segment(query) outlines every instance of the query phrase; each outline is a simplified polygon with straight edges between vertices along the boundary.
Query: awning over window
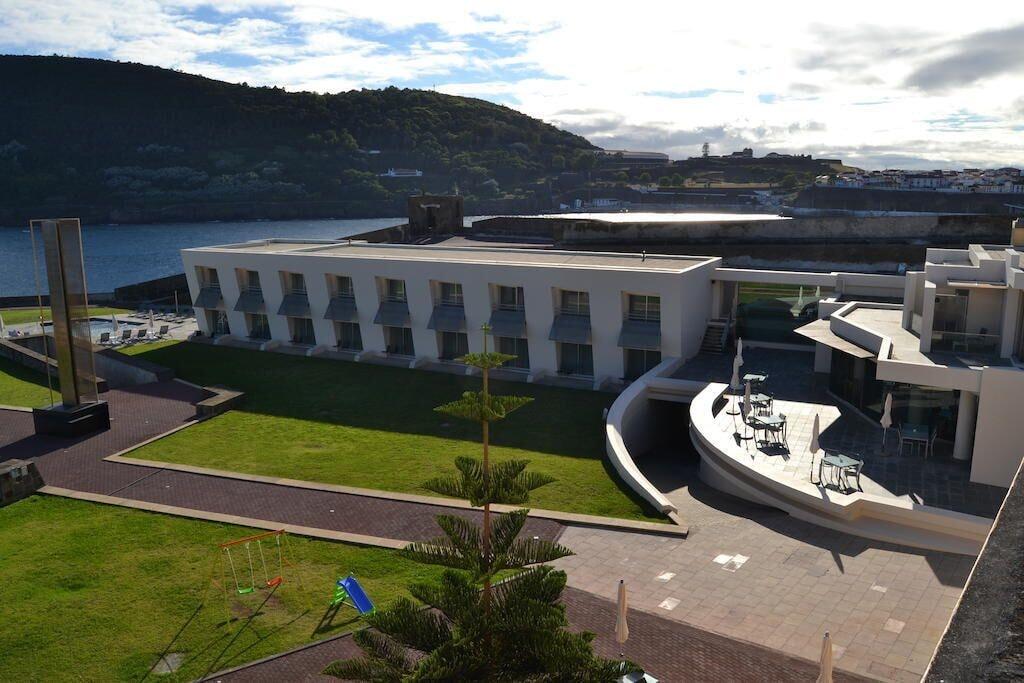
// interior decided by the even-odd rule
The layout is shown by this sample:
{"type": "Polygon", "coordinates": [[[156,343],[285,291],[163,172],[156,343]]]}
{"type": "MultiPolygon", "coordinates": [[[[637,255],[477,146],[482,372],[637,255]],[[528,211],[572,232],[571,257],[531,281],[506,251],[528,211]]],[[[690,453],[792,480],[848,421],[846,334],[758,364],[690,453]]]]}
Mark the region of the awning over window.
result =
{"type": "Polygon", "coordinates": [[[499,337],[522,338],[526,338],[526,326],[525,311],[519,310],[494,310],[489,322],[491,335],[499,337]]]}
{"type": "Polygon", "coordinates": [[[374,320],[375,324],[394,327],[410,327],[411,325],[408,304],[403,302],[391,302],[387,301],[381,303],[374,320]]]}
{"type": "Polygon", "coordinates": [[[310,317],[310,308],[308,298],[305,294],[285,294],[277,313],[280,315],[291,317],[310,317]]]}
{"type": "Polygon", "coordinates": [[[577,344],[591,344],[591,329],[589,316],[571,315],[556,315],[549,336],[549,340],[577,344]]]}
{"type": "Polygon", "coordinates": [[[218,288],[205,287],[202,288],[193,305],[200,308],[210,309],[217,308],[222,302],[222,297],[221,292],[218,288]]]}
{"type": "Polygon", "coordinates": [[[238,312],[249,313],[260,313],[264,311],[264,300],[261,292],[255,291],[243,291],[240,295],[233,310],[238,312]]]}
{"type": "Polygon", "coordinates": [[[466,322],[464,309],[460,306],[449,306],[439,305],[434,308],[428,323],[428,329],[432,329],[443,332],[462,332],[466,331],[466,322]]]}
{"type": "Polygon", "coordinates": [[[873,358],[875,354],[839,336],[830,329],[830,320],[816,320],[793,331],[798,334],[836,350],[846,353],[856,358],[873,358]]]}
{"type": "Polygon", "coordinates": [[[618,346],[624,348],[646,350],[660,350],[661,342],[660,321],[653,321],[624,320],[618,341],[618,346]]]}
{"type": "Polygon", "coordinates": [[[341,322],[357,322],[358,317],[355,299],[344,297],[336,297],[331,299],[327,308],[324,318],[330,320],[341,322]]]}

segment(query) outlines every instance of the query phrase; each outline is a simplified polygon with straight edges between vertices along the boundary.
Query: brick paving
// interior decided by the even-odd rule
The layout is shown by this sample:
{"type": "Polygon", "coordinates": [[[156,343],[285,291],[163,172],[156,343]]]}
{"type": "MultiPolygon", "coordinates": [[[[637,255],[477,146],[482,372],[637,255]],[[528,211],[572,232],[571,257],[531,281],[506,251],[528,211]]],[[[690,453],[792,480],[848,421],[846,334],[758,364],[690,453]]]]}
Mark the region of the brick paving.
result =
{"type": "MultiPolygon", "coordinates": [[[[784,447],[763,443],[763,431],[754,439],[738,439],[737,447],[754,462],[776,471],[778,475],[806,483],[812,474],[812,456],[809,447],[814,416],[819,415],[821,448],[832,448],[855,455],[865,462],[861,477],[862,488],[867,493],[993,518],[1006,494],[1005,488],[969,482],[970,464],[951,459],[949,444],[937,440],[937,454],[927,459],[915,454],[898,455],[896,430],[890,430],[883,450],[881,426],[835,400],[815,378],[812,353],[758,349],[745,349],[741,373],[759,371],[769,375],[765,390],[775,398],[772,412],[787,415],[787,439],[784,447]]],[[[732,371],[732,355],[701,354],[683,365],[675,374],[676,378],[729,383],[732,371]]],[[[753,435],[736,416],[723,409],[716,417],[716,425],[723,432],[753,435]]],[[[733,410],[736,398],[729,398],[729,410],[733,410]]],[[[812,475],[817,482],[816,460],[812,475]]]]}
{"type": "MultiPolygon", "coordinates": [[[[665,682],[684,681],[744,682],[753,681],[793,682],[814,680],[819,672],[816,662],[793,657],[760,646],[700,630],[647,612],[631,609],[628,618],[630,637],[622,647],[614,639],[616,603],[574,588],[567,588],[562,600],[573,628],[595,633],[594,648],[599,655],[617,659],[620,652],[660,680],[665,682]]],[[[326,665],[338,659],[359,656],[360,651],[347,635],[290,653],[223,675],[214,675],[210,680],[230,682],[326,681],[335,680],[318,674],[326,665]]],[[[869,679],[837,670],[834,681],[852,683],[869,679]]]]}

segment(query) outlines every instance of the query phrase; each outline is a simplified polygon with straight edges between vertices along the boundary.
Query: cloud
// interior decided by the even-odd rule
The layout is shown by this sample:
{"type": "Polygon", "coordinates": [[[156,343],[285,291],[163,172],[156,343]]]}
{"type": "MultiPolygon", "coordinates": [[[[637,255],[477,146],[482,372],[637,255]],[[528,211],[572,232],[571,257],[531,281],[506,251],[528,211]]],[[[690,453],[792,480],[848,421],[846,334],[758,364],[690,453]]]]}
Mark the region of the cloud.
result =
{"type": "Polygon", "coordinates": [[[1024,74],[1024,23],[1009,28],[977,32],[952,44],[945,55],[921,65],[910,74],[906,81],[908,86],[927,91],[944,91],[954,87],[967,86],[982,80],[1005,74],[1024,74]]]}
{"type": "Polygon", "coordinates": [[[843,5],[802,4],[798,12],[778,13],[753,0],[735,0],[725,20],[720,6],[680,3],[659,5],[653,14],[628,5],[595,6],[582,0],[558,2],[483,0],[424,3],[420,0],[216,0],[0,0],[0,52],[46,54],[55,53],[138,61],[231,81],[323,92],[390,85],[427,88],[500,102],[588,137],[597,145],[660,150],[678,157],[695,155],[706,140],[717,153],[752,146],[758,154],[769,151],[854,155],[865,164],[904,159],[930,164],[968,160],[975,166],[1024,163],[1024,141],[1019,130],[1024,119],[1024,26],[1004,12],[968,12],[939,5],[924,13],[912,3],[872,0],[843,5]]]}

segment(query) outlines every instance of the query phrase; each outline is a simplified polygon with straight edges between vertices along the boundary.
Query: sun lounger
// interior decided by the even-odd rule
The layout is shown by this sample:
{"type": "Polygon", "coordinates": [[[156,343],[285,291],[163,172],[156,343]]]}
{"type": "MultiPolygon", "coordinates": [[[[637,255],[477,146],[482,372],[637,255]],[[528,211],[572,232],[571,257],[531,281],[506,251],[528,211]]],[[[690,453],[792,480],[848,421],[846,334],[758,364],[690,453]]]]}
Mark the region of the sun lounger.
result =
{"type": "Polygon", "coordinates": [[[131,338],[132,333],[130,328],[122,330],[120,341],[123,343],[127,343],[131,338]]]}
{"type": "Polygon", "coordinates": [[[98,343],[102,345],[106,345],[110,343],[110,332],[102,332],[99,338],[98,343]]]}
{"type": "Polygon", "coordinates": [[[143,340],[146,338],[148,332],[146,328],[140,328],[137,332],[136,337],[135,335],[134,341],[138,341],[143,340]]]}

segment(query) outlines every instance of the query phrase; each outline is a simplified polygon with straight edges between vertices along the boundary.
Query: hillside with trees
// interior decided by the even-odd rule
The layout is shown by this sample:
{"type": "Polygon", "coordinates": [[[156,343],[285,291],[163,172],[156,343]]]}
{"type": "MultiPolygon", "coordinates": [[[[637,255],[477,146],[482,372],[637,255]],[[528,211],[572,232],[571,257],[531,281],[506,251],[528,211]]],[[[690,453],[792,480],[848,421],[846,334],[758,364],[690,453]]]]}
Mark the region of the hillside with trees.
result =
{"type": "Polygon", "coordinates": [[[391,88],[320,94],[228,83],[156,67],[83,58],[0,56],[0,100],[5,108],[0,120],[0,209],[13,207],[213,205],[231,202],[364,202],[369,206],[417,191],[440,192],[459,191],[469,198],[527,198],[550,176],[567,169],[593,167],[595,149],[588,141],[509,108],[480,100],[420,90],[391,88]],[[382,175],[390,168],[418,169],[422,176],[392,178],[382,175]]]}

